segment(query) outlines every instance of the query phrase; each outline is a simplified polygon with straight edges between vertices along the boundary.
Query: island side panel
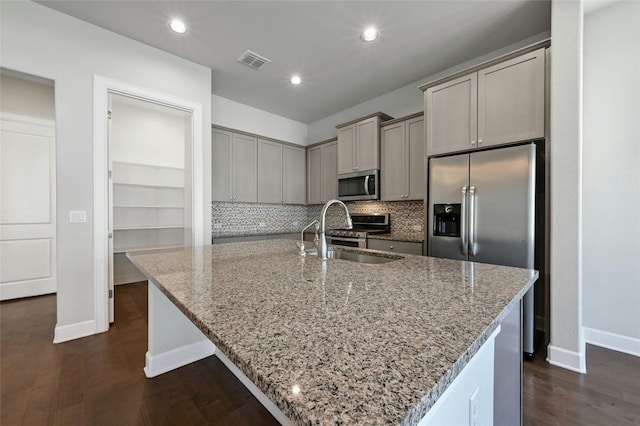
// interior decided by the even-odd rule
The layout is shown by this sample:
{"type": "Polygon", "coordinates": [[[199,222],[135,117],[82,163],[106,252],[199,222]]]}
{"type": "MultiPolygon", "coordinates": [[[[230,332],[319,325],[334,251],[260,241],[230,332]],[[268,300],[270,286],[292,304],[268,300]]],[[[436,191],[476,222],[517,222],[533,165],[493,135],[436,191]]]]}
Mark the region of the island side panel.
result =
{"type": "Polygon", "coordinates": [[[151,378],[215,354],[216,347],[176,306],[161,292],[153,281],[149,281],[148,290],[148,314],[149,318],[148,325],[148,350],[145,357],[145,365],[144,372],[147,377],[151,378]]]}
{"type": "Polygon", "coordinates": [[[522,424],[522,373],[523,351],[522,332],[523,300],[513,306],[501,323],[501,332],[495,339],[494,386],[494,425],[512,425],[516,426],[522,424]]]}

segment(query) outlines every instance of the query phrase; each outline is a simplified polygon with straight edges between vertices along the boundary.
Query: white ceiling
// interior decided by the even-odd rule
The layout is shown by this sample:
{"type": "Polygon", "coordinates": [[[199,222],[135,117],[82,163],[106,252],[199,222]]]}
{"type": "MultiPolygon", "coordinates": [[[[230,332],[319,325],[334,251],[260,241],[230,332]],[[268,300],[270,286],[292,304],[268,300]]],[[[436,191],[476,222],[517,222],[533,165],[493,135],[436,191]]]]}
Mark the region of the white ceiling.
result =
{"type": "Polygon", "coordinates": [[[550,30],[550,0],[512,0],[434,1],[42,1],[44,5],[91,23],[206,66],[212,69],[212,93],[304,123],[310,123],[453,66],[519,41],[550,30]],[[236,61],[247,48],[272,60],[258,72],[236,61]],[[381,36],[373,43],[362,43],[358,37],[364,27],[372,24],[378,26],[381,36]],[[167,23],[171,17],[181,17],[189,27],[187,34],[179,35],[169,30],[167,23]],[[304,82],[298,86],[290,85],[289,80],[292,73],[300,73],[304,82]]]}

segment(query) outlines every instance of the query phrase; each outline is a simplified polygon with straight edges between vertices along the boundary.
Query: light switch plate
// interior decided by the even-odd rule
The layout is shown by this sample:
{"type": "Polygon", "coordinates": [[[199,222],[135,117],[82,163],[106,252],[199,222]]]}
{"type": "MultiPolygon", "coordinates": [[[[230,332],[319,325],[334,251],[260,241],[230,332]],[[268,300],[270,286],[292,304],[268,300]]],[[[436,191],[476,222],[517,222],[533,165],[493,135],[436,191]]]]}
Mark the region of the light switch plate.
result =
{"type": "Polygon", "coordinates": [[[69,211],[69,223],[86,223],[86,211],[69,211]]]}

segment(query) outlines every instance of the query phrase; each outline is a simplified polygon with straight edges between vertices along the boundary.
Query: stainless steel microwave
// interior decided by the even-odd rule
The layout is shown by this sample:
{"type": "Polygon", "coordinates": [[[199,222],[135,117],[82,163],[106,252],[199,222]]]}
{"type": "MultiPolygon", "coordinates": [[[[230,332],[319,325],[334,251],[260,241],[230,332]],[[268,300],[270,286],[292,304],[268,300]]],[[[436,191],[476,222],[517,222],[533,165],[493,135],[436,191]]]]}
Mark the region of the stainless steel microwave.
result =
{"type": "Polygon", "coordinates": [[[345,201],[362,200],[379,200],[379,170],[368,170],[366,171],[362,171],[338,175],[338,199],[345,201]]]}

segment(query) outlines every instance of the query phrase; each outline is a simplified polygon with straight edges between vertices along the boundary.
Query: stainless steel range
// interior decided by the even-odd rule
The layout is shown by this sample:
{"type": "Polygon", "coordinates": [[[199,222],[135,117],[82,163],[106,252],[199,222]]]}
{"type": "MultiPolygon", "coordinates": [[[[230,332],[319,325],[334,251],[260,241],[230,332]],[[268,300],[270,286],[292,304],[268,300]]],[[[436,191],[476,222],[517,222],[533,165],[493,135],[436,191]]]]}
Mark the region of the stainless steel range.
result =
{"type": "Polygon", "coordinates": [[[367,236],[373,234],[390,232],[390,214],[376,214],[366,215],[352,214],[351,217],[353,225],[353,229],[335,229],[326,231],[327,244],[352,247],[367,248],[367,236]]]}

